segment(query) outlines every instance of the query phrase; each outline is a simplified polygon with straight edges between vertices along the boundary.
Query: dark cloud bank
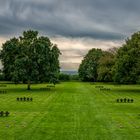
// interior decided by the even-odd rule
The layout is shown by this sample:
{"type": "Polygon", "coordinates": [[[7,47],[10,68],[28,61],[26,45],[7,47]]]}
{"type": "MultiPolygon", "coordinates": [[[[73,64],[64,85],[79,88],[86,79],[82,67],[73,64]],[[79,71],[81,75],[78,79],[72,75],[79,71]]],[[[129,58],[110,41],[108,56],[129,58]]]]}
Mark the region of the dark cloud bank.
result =
{"type": "Polygon", "coordinates": [[[43,33],[54,36],[54,35],[58,35],[76,37],[90,37],[100,39],[122,39],[129,34],[134,31],[139,29],[140,20],[139,16],[140,10],[139,6],[140,2],[139,0],[131,1],[133,0],[123,0],[119,1],[115,0],[21,0],[23,1],[17,0],[0,0],[0,35],[9,35],[16,34],[25,29],[31,28],[39,30],[43,33]]]}

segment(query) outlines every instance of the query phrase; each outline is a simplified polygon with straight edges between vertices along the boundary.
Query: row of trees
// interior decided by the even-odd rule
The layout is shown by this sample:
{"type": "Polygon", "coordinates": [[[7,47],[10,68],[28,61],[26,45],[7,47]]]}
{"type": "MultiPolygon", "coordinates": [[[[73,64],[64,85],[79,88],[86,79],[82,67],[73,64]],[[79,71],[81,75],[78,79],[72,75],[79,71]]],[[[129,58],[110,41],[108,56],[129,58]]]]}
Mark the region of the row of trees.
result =
{"type": "Polygon", "coordinates": [[[60,73],[59,76],[59,80],[62,81],[74,81],[79,80],[79,76],[75,74],[75,75],[66,74],[64,73],[60,73]]]}
{"type": "Polygon", "coordinates": [[[100,49],[91,49],[88,53],[84,58],[82,62],[79,67],[79,76],[82,81],[94,81],[111,82],[113,81],[119,83],[140,83],[140,32],[139,32],[132,34],[131,38],[128,38],[125,42],[122,47],[118,48],[114,48],[107,51],[103,51],[100,49]]]}
{"type": "Polygon", "coordinates": [[[51,43],[50,39],[47,37],[42,36],[38,37],[38,32],[36,31],[28,30],[30,31],[25,31],[23,32],[23,36],[21,36],[17,38],[13,38],[7,41],[3,44],[2,49],[0,53],[0,58],[2,62],[3,68],[4,79],[9,81],[13,81],[17,83],[21,82],[29,84],[28,85],[28,91],[30,88],[31,82],[50,82],[55,84],[57,82],[59,75],[59,68],[60,70],[59,63],[59,58],[60,52],[56,45],[51,43]]]}

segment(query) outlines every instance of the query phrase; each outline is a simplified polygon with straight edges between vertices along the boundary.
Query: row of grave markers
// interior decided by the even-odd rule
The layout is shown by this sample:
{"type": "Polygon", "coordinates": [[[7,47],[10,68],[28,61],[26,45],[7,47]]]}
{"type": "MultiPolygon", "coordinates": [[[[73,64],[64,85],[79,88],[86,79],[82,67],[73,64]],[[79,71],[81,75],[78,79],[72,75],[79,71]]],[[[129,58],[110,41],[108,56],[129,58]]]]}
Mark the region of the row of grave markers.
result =
{"type": "Polygon", "coordinates": [[[0,94],[6,94],[7,92],[8,91],[2,90],[0,90],[0,94]]]}
{"type": "Polygon", "coordinates": [[[97,86],[94,87],[97,88],[98,88],[103,91],[110,91],[112,89],[108,88],[105,88],[105,87],[101,85],[97,85],[97,86]]]}
{"type": "MultiPolygon", "coordinates": [[[[7,111],[3,112],[5,111],[0,111],[0,117],[4,117],[2,116],[8,117],[10,113],[7,111]]],[[[8,92],[5,90],[0,90],[0,94],[6,94],[8,92]]],[[[6,87],[8,86],[4,84],[0,84],[0,87],[6,87]]]]}
{"type": "Polygon", "coordinates": [[[55,85],[47,85],[47,87],[43,88],[39,88],[42,90],[50,90],[52,88],[50,87],[55,87],[55,85]]]}
{"type": "Polygon", "coordinates": [[[135,101],[133,99],[129,99],[126,98],[122,99],[116,99],[116,102],[119,103],[133,103],[135,101]]]}
{"type": "MultiPolygon", "coordinates": [[[[17,97],[16,100],[19,101],[33,101],[33,98],[31,97],[17,97]]],[[[2,116],[8,117],[10,113],[10,112],[7,111],[3,112],[5,111],[0,111],[0,117],[4,117],[2,116]]],[[[55,87],[55,85],[47,85],[47,88],[39,88],[45,90],[50,90],[50,87],[55,87]]],[[[0,90],[0,94],[5,94],[8,92],[5,90],[0,90]]],[[[7,85],[1,84],[0,87],[7,87],[7,85]]]]}
{"type": "Polygon", "coordinates": [[[6,87],[8,86],[4,84],[0,84],[0,87],[6,87]]]}
{"type": "Polygon", "coordinates": [[[20,101],[33,101],[33,98],[29,97],[20,97],[19,99],[19,97],[15,100],[20,101]]]}
{"type": "Polygon", "coordinates": [[[2,116],[8,117],[10,113],[7,111],[3,112],[5,111],[0,111],[0,117],[4,117],[2,116]]]}

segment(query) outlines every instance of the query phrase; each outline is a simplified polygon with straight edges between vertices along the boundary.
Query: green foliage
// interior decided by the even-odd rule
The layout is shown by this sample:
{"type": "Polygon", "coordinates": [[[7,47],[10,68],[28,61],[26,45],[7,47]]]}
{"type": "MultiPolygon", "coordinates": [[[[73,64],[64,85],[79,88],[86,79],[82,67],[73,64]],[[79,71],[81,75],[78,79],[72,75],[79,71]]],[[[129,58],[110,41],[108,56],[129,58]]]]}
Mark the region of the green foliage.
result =
{"type": "Polygon", "coordinates": [[[108,51],[104,52],[103,56],[100,58],[98,68],[98,81],[107,82],[112,82],[113,81],[112,76],[112,67],[114,66],[115,62],[114,57],[115,57],[114,53],[110,52],[106,52],[108,51]]]}
{"type": "Polygon", "coordinates": [[[60,81],[70,81],[71,79],[70,75],[68,74],[60,73],[59,78],[60,81]]]}
{"type": "Polygon", "coordinates": [[[99,64],[98,62],[101,57],[103,54],[102,50],[100,49],[91,49],[88,53],[84,58],[82,61],[82,63],[80,64],[78,72],[79,72],[79,76],[82,81],[97,81],[98,74],[97,72],[98,64],[99,64]]]}
{"type": "Polygon", "coordinates": [[[113,81],[119,83],[140,83],[140,32],[137,32],[132,35],[130,39],[127,39],[124,45],[120,48],[119,49],[115,48],[109,50],[105,52],[102,51],[98,49],[97,50],[95,49],[90,50],[86,56],[84,58],[79,68],[79,75],[82,81],[99,81],[108,82],[113,81]]]}
{"type": "Polygon", "coordinates": [[[19,52],[18,47],[19,49],[19,40],[15,38],[10,39],[9,41],[5,41],[7,42],[3,44],[2,49],[0,53],[0,57],[2,61],[3,66],[3,70],[4,76],[6,80],[11,80],[12,78],[11,72],[13,72],[14,66],[13,64],[16,58],[16,56],[19,52]]]}
{"type": "Polygon", "coordinates": [[[4,76],[1,72],[0,77],[0,81],[4,81],[5,79],[4,80],[4,76]]]}
{"type": "Polygon", "coordinates": [[[25,83],[25,82],[28,83],[28,89],[30,89],[30,86],[31,82],[39,82],[48,81],[55,84],[58,79],[59,69],[60,69],[59,64],[59,60],[58,60],[60,53],[60,52],[56,45],[52,44],[48,37],[38,37],[38,32],[29,30],[30,31],[25,31],[24,30],[23,35],[18,38],[14,38],[8,41],[4,44],[3,45],[1,53],[1,57],[2,63],[4,67],[3,71],[5,76],[6,80],[11,80],[16,82],[17,83],[21,81],[25,83]]]}
{"type": "Polygon", "coordinates": [[[59,80],[62,81],[75,81],[79,80],[79,76],[77,75],[73,75],[62,73],[60,73],[59,76],[59,80]]]}
{"type": "Polygon", "coordinates": [[[79,75],[78,75],[74,74],[76,75],[71,75],[71,80],[74,81],[78,81],[79,79],[79,75]]]}
{"type": "Polygon", "coordinates": [[[135,83],[139,82],[140,72],[140,32],[136,32],[138,33],[134,33],[131,38],[126,40],[125,44],[119,49],[116,58],[116,60],[114,68],[114,81],[120,83],[135,83]]]}

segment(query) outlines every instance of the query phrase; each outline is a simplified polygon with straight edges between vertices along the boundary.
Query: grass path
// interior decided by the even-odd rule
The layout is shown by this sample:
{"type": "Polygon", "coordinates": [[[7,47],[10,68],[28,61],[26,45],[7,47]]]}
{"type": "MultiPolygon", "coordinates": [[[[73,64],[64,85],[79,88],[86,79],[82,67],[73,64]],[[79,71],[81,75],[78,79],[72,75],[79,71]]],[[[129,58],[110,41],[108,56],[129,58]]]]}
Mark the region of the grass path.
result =
{"type": "Polygon", "coordinates": [[[7,110],[11,112],[10,117],[0,117],[0,140],[139,140],[140,138],[140,97],[140,86],[136,85],[129,85],[117,86],[106,84],[97,83],[96,85],[92,85],[88,83],[74,82],[66,82],[66,83],[57,84],[56,88],[52,88],[51,91],[44,91],[39,88],[47,86],[45,84],[33,85],[31,91],[25,90],[27,85],[20,85],[8,84],[7,87],[1,89],[5,89],[9,92],[6,94],[0,94],[0,110],[7,111],[7,110]],[[134,103],[117,103],[114,101],[118,98],[130,98],[134,99],[134,103]],[[18,97],[25,97],[33,97],[33,102],[17,102],[16,99],[18,97]],[[97,88],[94,87],[98,84],[103,85],[103,86],[112,89],[109,91],[101,91],[97,88]]]}

